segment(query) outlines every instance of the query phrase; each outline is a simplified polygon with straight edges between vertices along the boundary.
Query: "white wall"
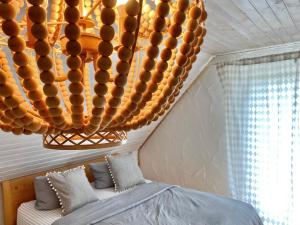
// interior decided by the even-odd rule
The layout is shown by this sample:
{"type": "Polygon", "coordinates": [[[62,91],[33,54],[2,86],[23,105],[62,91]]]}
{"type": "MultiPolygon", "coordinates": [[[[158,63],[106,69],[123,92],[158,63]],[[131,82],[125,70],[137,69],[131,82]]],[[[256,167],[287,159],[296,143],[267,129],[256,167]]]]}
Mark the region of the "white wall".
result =
{"type": "Polygon", "coordinates": [[[201,190],[225,195],[229,194],[227,179],[227,167],[224,134],[224,128],[225,115],[222,88],[218,78],[215,66],[211,64],[199,77],[173,108],[140,150],[140,161],[142,169],[146,178],[193,188],[201,190]]]}

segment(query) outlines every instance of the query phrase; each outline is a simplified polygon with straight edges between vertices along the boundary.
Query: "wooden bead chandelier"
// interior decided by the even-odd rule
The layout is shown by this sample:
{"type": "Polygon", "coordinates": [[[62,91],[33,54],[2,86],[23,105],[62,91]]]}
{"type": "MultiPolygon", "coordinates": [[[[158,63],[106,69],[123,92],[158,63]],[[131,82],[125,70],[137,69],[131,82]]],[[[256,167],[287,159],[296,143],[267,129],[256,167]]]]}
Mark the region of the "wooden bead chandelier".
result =
{"type": "Polygon", "coordinates": [[[109,147],[125,143],[127,138],[126,132],[147,125],[156,120],[165,113],[178,95],[200,50],[206,31],[204,25],[207,15],[202,0],[85,0],[0,0],[0,21],[2,28],[0,36],[0,127],[3,131],[15,134],[43,134],[44,147],[58,149],[85,149],[109,147]]]}

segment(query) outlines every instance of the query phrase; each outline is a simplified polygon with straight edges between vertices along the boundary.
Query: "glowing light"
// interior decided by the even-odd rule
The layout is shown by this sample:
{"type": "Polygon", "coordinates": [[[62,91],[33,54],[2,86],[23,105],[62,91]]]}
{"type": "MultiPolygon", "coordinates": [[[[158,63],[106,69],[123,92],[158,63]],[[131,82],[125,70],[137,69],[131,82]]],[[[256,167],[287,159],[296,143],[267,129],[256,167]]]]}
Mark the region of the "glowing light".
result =
{"type": "Polygon", "coordinates": [[[117,0],[117,6],[121,5],[125,5],[126,4],[128,0],[117,0]]]}

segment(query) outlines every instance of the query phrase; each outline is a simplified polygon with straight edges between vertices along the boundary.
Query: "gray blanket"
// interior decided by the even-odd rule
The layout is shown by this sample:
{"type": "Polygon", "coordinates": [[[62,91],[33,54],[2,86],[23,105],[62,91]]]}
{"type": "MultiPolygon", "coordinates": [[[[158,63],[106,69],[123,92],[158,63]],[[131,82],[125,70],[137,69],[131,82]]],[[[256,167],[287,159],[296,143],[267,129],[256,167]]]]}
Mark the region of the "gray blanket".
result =
{"type": "Polygon", "coordinates": [[[168,185],[159,183],[152,182],[152,183],[140,185],[132,190],[123,193],[115,197],[104,200],[91,203],[56,221],[51,225],[262,225],[261,220],[252,206],[242,202],[210,194],[168,185]]]}

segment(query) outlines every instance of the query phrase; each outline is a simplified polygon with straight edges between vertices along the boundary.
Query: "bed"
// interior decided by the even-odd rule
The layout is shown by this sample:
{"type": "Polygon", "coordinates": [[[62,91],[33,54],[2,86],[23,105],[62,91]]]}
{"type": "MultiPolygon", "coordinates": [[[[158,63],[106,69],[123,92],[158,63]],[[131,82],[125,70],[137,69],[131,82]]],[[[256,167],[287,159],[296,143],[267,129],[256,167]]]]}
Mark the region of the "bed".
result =
{"type": "MultiPolygon", "coordinates": [[[[5,221],[6,225],[93,225],[153,225],[258,225],[262,225],[261,220],[252,206],[242,202],[227,198],[180,187],[154,182],[142,184],[119,194],[112,189],[100,190],[95,190],[99,200],[88,204],[65,216],[61,217],[59,210],[53,210],[45,212],[38,211],[34,207],[34,194],[32,182],[34,177],[45,173],[41,173],[9,181],[3,182],[5,221]]],[[[86,171],[90,181],[92,181],[91,175],[89,170],[86,171]]],[[[73,165],[66,168],[77,166],[73,165]]]]}

